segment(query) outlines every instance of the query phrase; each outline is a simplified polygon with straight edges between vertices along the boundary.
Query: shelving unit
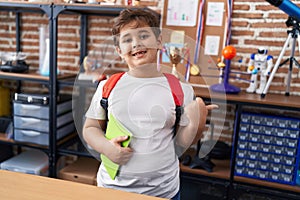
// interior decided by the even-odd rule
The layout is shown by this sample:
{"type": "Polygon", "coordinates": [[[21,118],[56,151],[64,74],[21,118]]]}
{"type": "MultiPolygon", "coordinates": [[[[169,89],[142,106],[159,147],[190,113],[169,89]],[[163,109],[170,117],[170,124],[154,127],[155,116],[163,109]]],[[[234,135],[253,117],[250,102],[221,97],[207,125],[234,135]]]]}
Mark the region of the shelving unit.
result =
{"type": "MultiPolygon", "coordinates": [[[[56,127],[56,120],[54,120],[56,115],[56,99],[57,91],[56,92],[57,75],[56,74],[47,78],[39,75],[35,72],[30,72],[27,74],[22,74],[10,73],[0,72],[0,79],[6,79],[20,81],[31,81],[46,85],[48,86],[50,99],[49,106],[50,111],[49,114],[49,134],[49,141],[50,143],[48,147],[42,147],[35,145],[28,144],[24,144],[12,141],[7,141],[7,143],[20,146],[25,146],[33,148],[38,148],[45,151],[48,155],[49,159],[49,176],[52,177],[54,176],[55,168],[55,164],[53,164],[53,160],[55,160],[56,146],[53,140],[56,130],[52,127],[56,127]]],[[[29,12],[45,14],[47,15],[49,20],[48,22],[50,27],[52,26],[52,22],[51,18],[52,12],[52,4],[41,4],[13,2],[0,2],[0,10],[3,11],[12,12],[16,13],[16,51],[22,51],[22,47],[20,45],[20,38],[21,34],[20,25],[21,13],[25,12],[29,12]]],[[[50,71],[53,75],[53,68],[56,69],[56,65],[53,65],[55,59],[50,59],[50,71]]],[[[54,45],[50,44],[50,58],[53,54],[53,46],[54,45]]],[[[49,36],[51,41],[53,38],[51,32],[50,30],[49,36]]],[[[2,142],[6,142],[4,139],[2,142]]]]}

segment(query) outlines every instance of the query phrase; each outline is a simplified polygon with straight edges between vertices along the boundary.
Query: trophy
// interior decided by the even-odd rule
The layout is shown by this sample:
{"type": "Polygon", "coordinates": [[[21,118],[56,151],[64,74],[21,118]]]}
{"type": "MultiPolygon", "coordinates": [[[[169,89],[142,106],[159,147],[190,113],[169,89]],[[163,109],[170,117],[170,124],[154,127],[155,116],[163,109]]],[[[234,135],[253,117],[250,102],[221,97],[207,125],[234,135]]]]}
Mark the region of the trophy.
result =
{"type": "Polygon", "coordinates": [[[186,45],[178,45],[166,44],[164,47],[164,51],[170,60],[170,61],[172,64],[172,74],[179,78],[179,75],[177,71],[177,65],[182,62],[182,61],[185,57],[188,52],[186,45]]]}

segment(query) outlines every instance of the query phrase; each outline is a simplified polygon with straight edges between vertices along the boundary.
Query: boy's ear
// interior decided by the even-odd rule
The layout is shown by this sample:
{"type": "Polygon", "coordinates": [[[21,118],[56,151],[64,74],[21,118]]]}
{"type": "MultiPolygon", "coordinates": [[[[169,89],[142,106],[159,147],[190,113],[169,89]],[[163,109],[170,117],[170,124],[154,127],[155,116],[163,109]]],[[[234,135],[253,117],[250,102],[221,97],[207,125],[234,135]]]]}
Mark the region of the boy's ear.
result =
{"type": "Polygon", "coordinates": [[[119,56],[122,57],[121,54],[121,48],[120,50],[119,46],[115,46],[115,49],[119,56]]]}
{"type": "Polygon", "coordinates": [[[162,49],[163,45],[162,44],[162,35],[161,34],[157,37],[157,41],[158,49],[162,49]]]}

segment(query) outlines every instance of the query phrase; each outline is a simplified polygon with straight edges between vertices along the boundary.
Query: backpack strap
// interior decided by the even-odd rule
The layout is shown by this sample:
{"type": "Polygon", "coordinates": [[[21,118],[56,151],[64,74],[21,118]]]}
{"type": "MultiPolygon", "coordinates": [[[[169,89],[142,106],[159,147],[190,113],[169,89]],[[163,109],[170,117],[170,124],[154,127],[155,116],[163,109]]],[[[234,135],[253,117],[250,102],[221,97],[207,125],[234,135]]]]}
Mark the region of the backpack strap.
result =
{"type": "Polygon", "coordinates": [[[176,78],[173,74],[165,73],[164,74],[168,81],[169,85],[171,89],[172,95],[176,106],[182,106],[183,104],[184,95],[180,82],[177,77],[176,78]]]}
{"type": "Polygon", "coordinates": [[[164,74],[167,79],[170,86],[171,90],[175,105],[176,105],[175,112],[176,110],[176,118],[174,126],[174,136],[172,137],[175,137],[177,131],[177,127],[179,123],[181,115],[183,114],[183,107],[184,95],[180,82],[177,77],[176,78],[173,74],[165,73],[164,74]]]}
{"type": "MultiPolygon", "coordinates": [[[[164,75],[167,79],[169,84],[176,107],[175,112],[176,110],[176,118],[174,126],[174,137],[175,137],[177,129],[178,123],[179,125],[180,118],[183,112],[183,103],[184,95],[180,82],[177,77],[176,78],[173,74],[165,73],[164,74],[164,75]]],[[[108,98],[112,90],[121,77],[123,76],[125,72],[122,72],[114,74],[107,80],[108,81],[104,84],[102,94],[102,98],[100,102],[101,106],[102,106],[106,113],[106,122],[108,119],[108,98]]]]}
{"type": "Polygon", "coordinates": [[[115,86],[116,84],[119,80],[124,74],[126,72],[121,72],[119,73],[113,74],[107,81],[104,85],[103,87],[103,91],[102,96],[104,98],[108,98],[112,90],[115,86]]]}
{"type": "Polygon", "coordinates": [[[108,119],[108,98],[112,90],[115,86],[116,84],[119,80],[124,74],[126,72],[122,72],[114,74],[107,80],[108,81],[104,84],[103,88],[102,93],[102,98],[100,102],[101,107],[102,106],[106,113],[106,122],[108,119]]]}

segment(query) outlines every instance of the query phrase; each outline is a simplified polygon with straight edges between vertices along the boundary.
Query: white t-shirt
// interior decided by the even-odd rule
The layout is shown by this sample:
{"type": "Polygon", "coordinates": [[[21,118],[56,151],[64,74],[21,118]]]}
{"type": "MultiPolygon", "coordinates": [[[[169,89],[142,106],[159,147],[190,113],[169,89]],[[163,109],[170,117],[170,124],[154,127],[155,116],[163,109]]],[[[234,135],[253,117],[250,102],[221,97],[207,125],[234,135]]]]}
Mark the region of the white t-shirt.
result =
{"type": "MultiPolygon", "coordinates": [[[[110,94],[108,101],[108,116],[112,113],[114,117],[128,129],[133,135],[130,145],[134,152],[132,157],[127,164],[121,166],[119,173],[113,181],[107,173],[104,167],[101,164],[97,176],[98,186],[117,189],[154,196],[165,198],[171,198],[179,191],[179,163],[175,151],[173,140],[173,128],[175,121],[175,105],[169,84],[166,77],[144,78],[136,78],[125,73],[118,82],[110,94]]],[[[102,88],[106,81],[101,81],[95,93],[90,106],[85,117],[100,120],[106,119],[105,111],[100,105],[100,101],[102,97],[102,88]]],[[[184,94],[184,106],[192,101],[194,95],[192,87],[185,83],[181,83],[184,94]]],[[[180,125],[184,126],[187,121],[181,120],[180,125]]]]}

